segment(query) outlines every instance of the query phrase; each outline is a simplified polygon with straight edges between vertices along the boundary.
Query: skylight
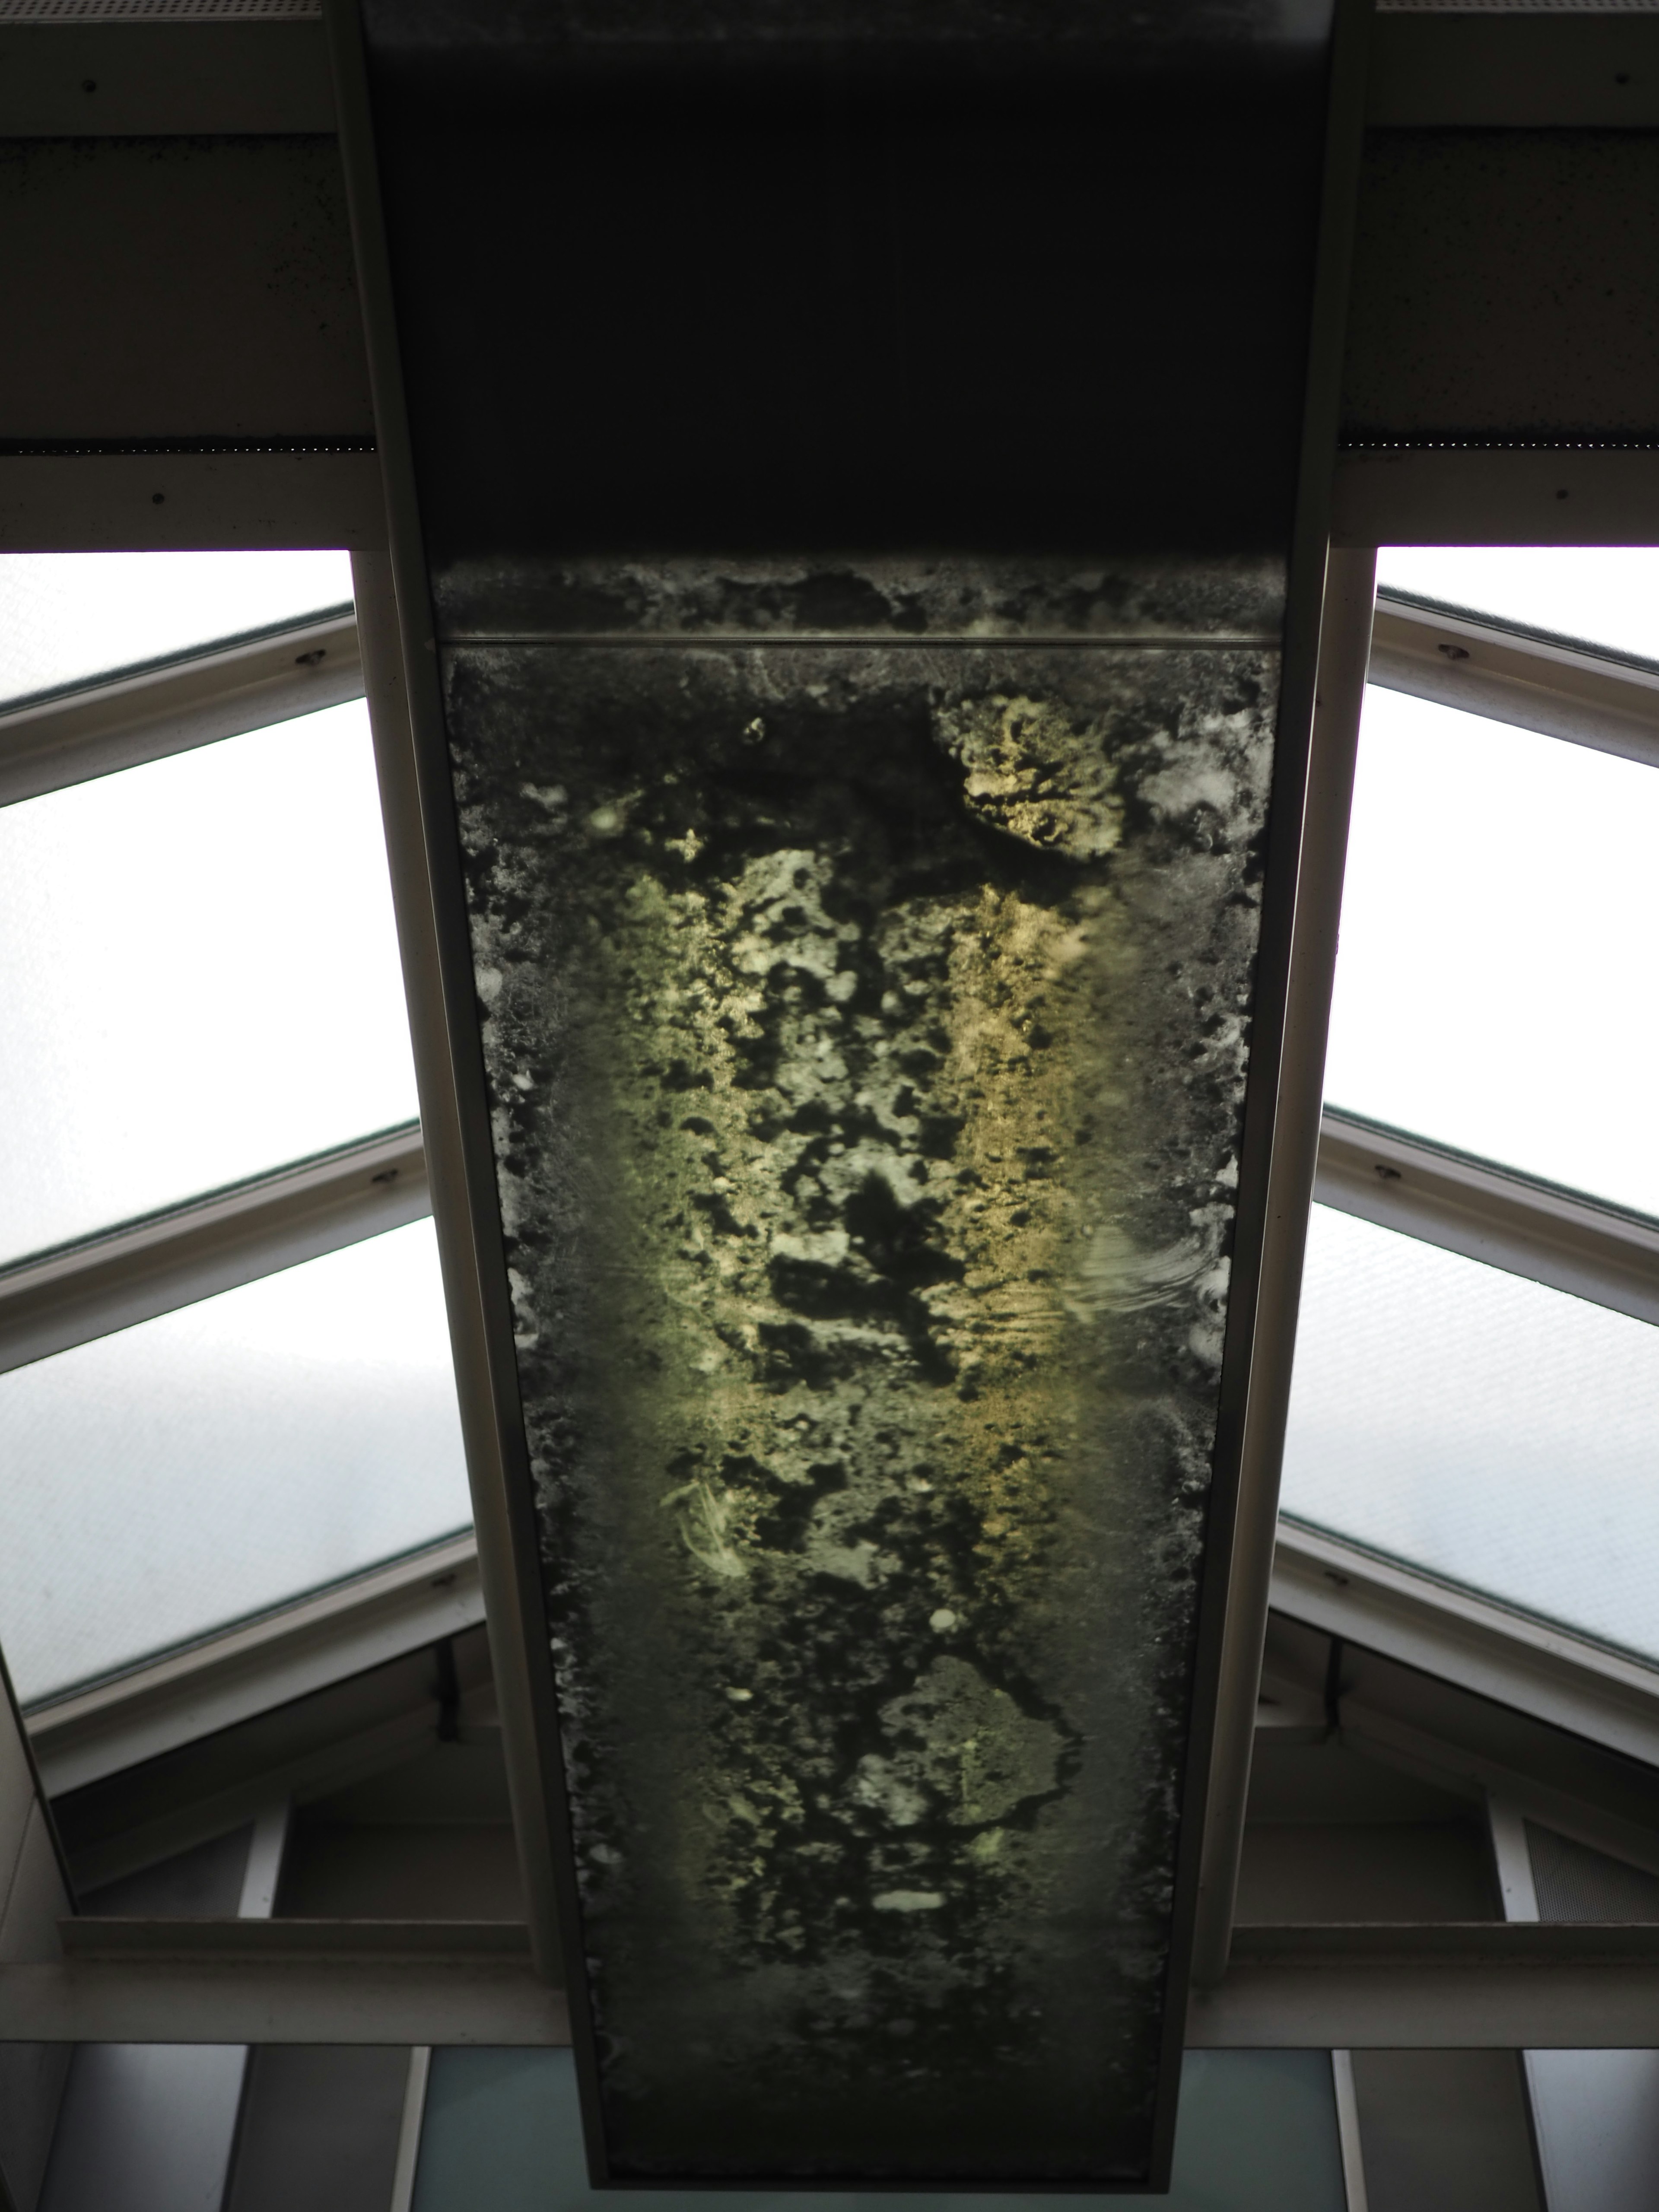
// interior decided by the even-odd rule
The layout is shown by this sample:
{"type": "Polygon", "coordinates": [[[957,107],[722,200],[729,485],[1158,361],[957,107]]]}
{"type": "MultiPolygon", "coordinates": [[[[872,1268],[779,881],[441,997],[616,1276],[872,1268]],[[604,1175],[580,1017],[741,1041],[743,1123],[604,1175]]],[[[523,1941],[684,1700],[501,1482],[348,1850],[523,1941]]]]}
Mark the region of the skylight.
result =
{"type": "Polygon", "coordinates": [[[1659,853],[1659,772],[1640,764],[1371,685],[1363,720],[1326,1078],[1326,1098],[1347,1109],[1647,1212],[1659,1213],[1659,1148],[1654,1142],[1654,1100],[1659,1097],[1659,1025],[1650,1018],[1655,855],[1659,853]]]}
{"type": "Polygon", "coordinates": [[[471,1520],[432,1224],[418,1222],[0,1376],[0,1630],[19,1698],[36,1700],[361,1571],[465,1526],[471,1520]]]}
{"type": "Polygon", "coordinates": [[[349,556],[326,552],[74,554],[0,556],[0,701],[15,700],[329,608],[349,605],[353,596],[349,556]]]}
{"type": "MultiPolygon", "coordinates": [[[[0,1058],[0,1272],[15,1314],[38,1296],[82,1318],[1,1343],[0,1404],[0,1641],[21,1697],[40,1701],[451,1535],[471,1520],[441,1288],[413,1127],[418,1112],[367,708],[356,699],[0,807],[0,992],[8,1047],[0,1058]],[[320,1155],[340,1194],[282,1232],[264,1176],[320,1155]],[[168,1212],[216,1192],[214,1243],[168,1212]],[[361,1139],[403,1128],[355,1172],[361,1139]],[[138,1222],[115,1244],[79,1242],[138,1222]]],[[[337,608],[351,595],[343,555],[0,557],[0,690],[28,695],[337,608]]]]}
{"type": "Polygon", "coordinates": [[[1510,1602],[1659,1660],[1659,1609],[1654,1602],[1655,1562],[1659,1559],[1659,1331],[1647,1324],[1319,1206],[1311,1223],[1282,1498],[1285,1510],[1510,1602]]]}
{"type": "MultiPolygon", "coordinates": [[[[1659,1030],[1651,1018],[1654,854],[1659,851],[1659,769],[1374,684],[1364,708],[1325,1088],[1328,1105],[1637,1212],[1659,1216],[1652,1102],[1659,1093],[1659,1030]]],[[[1426,1185],[1413,1188],[1407,1148],[1406,1195],[1390,1228],[1386,1177],[1369,1199],[1334,1175],[1313,1212],[1281,1498],[1287,1513],[1515,1607],[1659,1662],[1659,1620],[1652,1595],[1659,1546],[1659,1329],[1612,1308],[1469,1258],[1472,1214],[1437,1224],[1426,1185]]],[[[1403,549],[1379,556],[1379,583],[1522,626],[1659,660],[1659,551],[1403,549]]],[[[1506,1203],[1559,1221],[1565,1204],[1509,1182],[1506,1203]]],[[[1512,1241],[1503,1265],[1529,1265],[1512,1241]]]]}
{"type": "Polygon", "coordinates": [[[9,1132],[0,1189],[0,1261],[9,1261],[418,1115],[367,714],[358,701],[0,810],[0,972],[5,978],[7,1049],[0,1057],[0,1124],[9,1132]]]}

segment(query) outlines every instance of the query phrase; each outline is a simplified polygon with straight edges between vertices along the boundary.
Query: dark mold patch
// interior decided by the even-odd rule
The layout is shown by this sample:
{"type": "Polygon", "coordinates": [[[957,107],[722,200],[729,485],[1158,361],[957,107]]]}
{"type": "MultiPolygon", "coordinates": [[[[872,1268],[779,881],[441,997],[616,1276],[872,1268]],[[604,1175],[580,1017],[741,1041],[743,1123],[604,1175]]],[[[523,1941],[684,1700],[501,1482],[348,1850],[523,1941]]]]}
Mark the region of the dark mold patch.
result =
{"type": "MultiPolygon", "coordinates": [[[[446,670],[529,1432],[534,1457],[612,2173],[1105,2181],[1144,2173],[1170,1930],[1170,1882],[1219,1358],[1257,916],[1249,864],[1264,813],[1277,664],[1255,650],[480,645],[448,652],[446,670]]],[[[1156,583],[1167,605],[1216,605],[1233,588],[1202,575],[1156,583]]],[[[692,627],[708,572],[696,570],[677,619],[692,627]]]]}

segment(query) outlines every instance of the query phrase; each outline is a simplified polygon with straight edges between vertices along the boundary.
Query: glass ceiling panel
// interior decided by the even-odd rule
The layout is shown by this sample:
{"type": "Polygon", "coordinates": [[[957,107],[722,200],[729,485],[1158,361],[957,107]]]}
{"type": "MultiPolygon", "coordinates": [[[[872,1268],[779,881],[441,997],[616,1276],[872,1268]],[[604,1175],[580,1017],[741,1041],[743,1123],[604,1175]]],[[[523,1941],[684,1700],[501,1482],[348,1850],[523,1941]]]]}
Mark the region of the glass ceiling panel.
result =
{"type": "Polygon", "coordinates": [[[1633,548],[1382,548],[1378,556],[1377,583],[1521,624],[1593,642],[1652,660],[1659,660],[1659,549],[1633,548]]]}
{"type": "Polygon", "coordinates": [[[1648,1658],[1659,1658],[1659,1629],[1653,1563],[1659,1555],[1659,1329],[1326,1208],[1313,1209],[1281,1499],[1286,1512],[1648,1658]]]}
{"type": "Polygon", "coordinates": [[[0,810],[0,994],[6,1042],[0,1058],[0,1259],[10,1260],[416,1116],[418,1113],[367,713],[354,702],[0,810]]]}
{"type": "Polygon", "coordinates": [[[352,601],[349,556],[331,551],[227,553],[218,552],[0,555],[0,702],[12,700],[352,601]]]}
{"type": "Polygon", "coordinates": [[[0,1638],[21,1698],[34,1701],[293,1598],[466,1526],[471,1518],[433,1227],[422,1221],[0,1377],[0,1638]]]}
{"type": "Polygon", "coordinates": [[[1659,1214],[1659,1146],[1654,1142],[1654,1100],[1659,1097],[1659,1024],[1652,1019],[1655,854],[1659,853],[1659,774],[1650,768],[1372,686],[1365,696],[1325,1089],[1331,1103],[1647,1212],[1659,1214]]]}

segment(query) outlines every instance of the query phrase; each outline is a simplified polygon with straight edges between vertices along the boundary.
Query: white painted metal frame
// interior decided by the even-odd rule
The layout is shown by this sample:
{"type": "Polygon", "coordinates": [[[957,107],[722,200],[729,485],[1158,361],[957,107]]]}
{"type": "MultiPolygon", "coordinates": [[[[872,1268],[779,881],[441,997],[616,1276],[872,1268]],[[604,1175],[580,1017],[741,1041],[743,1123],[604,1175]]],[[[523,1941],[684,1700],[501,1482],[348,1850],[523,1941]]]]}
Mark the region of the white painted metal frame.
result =
{"type": "Polygon", "coordinates": [[[484,1617],[474,1538],[468,1531],[86,1688],[36,1706],[25,1716],[44,1787],[52,1797],[65,1794],[479,1625],[484,1617]]]}
{"type": "Polygon", "coordinates": [[[335,1250],[429,1214],[430,1202],[419,1124],[411,1123],[0,1269],[0,1371],[8,1370],[335,1250]]]}
{"type": "Polygon", "coordinates": [[[1273,1610],[1643,1763],[1659,1769],[1659,1668],[1450,1583],[1443,1583],[1308,1524],[1281,1517],[1272,1592],[1273,1610]]]}
{"type": "Polygon", "coordinates": [[[0,804],[13,803],[359,697],[364,688],[355,615],[347,607],[94,680],[0,711],[0,804]]]}
{"type": "Polygon", "coordinates": [[[1375,551],[1331,551],[1328,558],[1285,1021],[1285,1035],[1261,1264],[1262,1282],[1241,1455],[1239,1492],[1203,1842],[1191,1972],[1200,1987],[1215,1981],[1226,1971],[1247,1802],[1309,1204],[1316,1167],[1321,1096],[1356,753],[1374,596],[1375,551]]]}
{"type": "Polygon", "coordinates": [[[1370,681],[1439,703],[1651,765],[1659,763],[1659,666],[1610,648],[1597,648],[1385,588],[1377,593],[1370,681]]]}
{"type": "Polygon", "coordinates": [[[1318,1202],[1652,1323],[1659,1323],[1659,1221],[1328,1108],[1322,1119],[1315,1196],[1318,1202]]]}

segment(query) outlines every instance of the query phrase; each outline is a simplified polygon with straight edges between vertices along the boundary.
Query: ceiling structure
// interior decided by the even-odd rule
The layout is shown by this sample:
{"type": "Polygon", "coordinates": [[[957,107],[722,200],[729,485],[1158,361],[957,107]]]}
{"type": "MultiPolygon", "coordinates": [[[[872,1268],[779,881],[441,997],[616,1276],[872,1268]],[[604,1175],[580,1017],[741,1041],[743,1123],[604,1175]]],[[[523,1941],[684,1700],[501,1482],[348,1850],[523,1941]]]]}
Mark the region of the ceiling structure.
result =
{"type": "MultiPolygon", "coordinates": [[[[1340,316],[1342,222],[1314,250],[1328,79],[1320,33],[1261,93],[1281,127],[1269,161],[1246,113],[1139,53],[1136,98],[1218,163],[1207,200],[1170,196],[1103,297],[1069,283],[1116,190],[1109,166],[976,172],[976,143],[1045,136],[1087,73],[1057,86],[1015,40],[993,89],[967,68],[945,114],[909,66],[854,60],[828,89],[771,45],[709,71],[722,144],[678,122],[673,174],[591,201],[537,161],[533,104],[570,98],[569,57],[443,49],[456,24],[368,13],[367,88],[304,9],[165,10],[154,21],[0,12],[0,195],[35,338],[0,368],[0,546],[351,548],[426,1129],[224,1191],[0,1279],[3,1340],[30,1360],[358,1238],[436,1204],[526,1933],[402,1938],[351,2033],[442,2042],[445,2015],[501,2044],[574,2038],[593,2172],[613,2179],[1141,2184],[1168,2172],[1180,2045],[1462,2041],[1643,2040],[1650,1953],[1555,1929],[1571,1848],[1642,1865],[1640,1804],[1533,1740],[1500,1743],[1367,1660],[1354,1695],[1343,1651],[1364,1645],[1641,1762],[1642,1668],[1306,1527],[1281,1545],[1274,1603],[1328,1644],[1278,1638],[1276,1691],[1297,1728],[1434,1764],[1489,1798],[1506,1915],[1477,1936],[1310,1937],[1281,1929],[1250,1737],[1306,1186],[1351,1214],[1647,1320],[1651,1224],[1422,1139],[1319,1111],[1318,1072],[1376,542],[1642,542],[1659,522],[1645,215],[1659,104],[1659,22],[1623,15],[1382,14],[1374,27],[1351,315],[1340,316]],[[1032,293],[1091,360],[1123,325],[1162,332],[1103,410],[1061,347],[1032,337],[1032,293]],[[1255,988],[1256,1060],[1219,1067],[1214,1004],[1255,988]],[[741,2076],[686,2030],[737,2005],[760,2037],[741,2076]],[[677,194],[701,271],[665,330],[660,303],[684,246],[647,219],[677,194]],[[1311,711],[1318,547],[1332,526],[1322,721],[1311,711]],[[1129,1097],[1079,1141],[1104,1039],[1129,1097]],[[1191,305],[1226,283],[1228,348],[1194,354],[1191,305]],[[1238,222],[1224,276],[1201,253],[1224,173],[1238,222]],[[759,308],[745,253],[797,274],[759,308]],[[565,294],[521,283],[556,235],[565,294]],[[1122,995],[1176,945],[1188,977],[1122,995]],[[1264,920],[1242,860],[1267,827],[1264,920]],[[1221,1176],[1250,1079],[1237,1197],[1221,1176]],[[800,168],[758,213],[741,184],[800,168]],[[1208,1263],[1233,1239],[1231,1306],[1208,1263]],[[1007,471],[962,470],[977,437],[1007,471]]],[[[478,1612],[442,1589],[476,1555],[459,1547],[283,1625],[58,1698],[33,1724],[54,1795],[260,1711],[478,1612]]],[[[297,712],[298,643],[349,694],[359,634],[320,608],[313,624],[0,718],[0,768],[15,799],[297,712]]],[[[205,1978],[109,1914],[11,1987],[42,2048],[127,2031],[164,2001],[213,2041],[256,1984],[301,2042],[333,2021],[341,1936],[204,1935],[205,1978]]],[[[1373,673],[1421,696],[1646,760],[1652,668],[1478,612],[1386,599],[1373,673]]],[[[633,185],[675,100],[649,56],[586,51],[579,105],[637,137],[633,185]]],[[[1337,2089],[1376,2115],[1390,2096],[1379,2061],[1337,2089]]],[[[1530,2125],[1568,2098],[1533,2066],[1530,2125]]]]}

